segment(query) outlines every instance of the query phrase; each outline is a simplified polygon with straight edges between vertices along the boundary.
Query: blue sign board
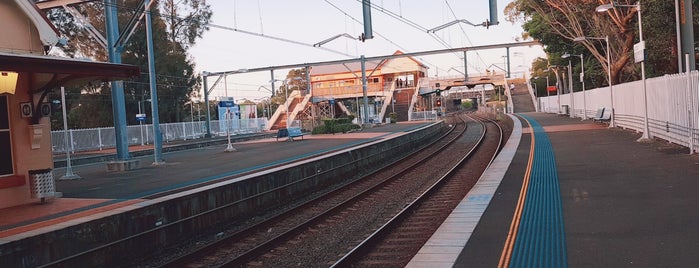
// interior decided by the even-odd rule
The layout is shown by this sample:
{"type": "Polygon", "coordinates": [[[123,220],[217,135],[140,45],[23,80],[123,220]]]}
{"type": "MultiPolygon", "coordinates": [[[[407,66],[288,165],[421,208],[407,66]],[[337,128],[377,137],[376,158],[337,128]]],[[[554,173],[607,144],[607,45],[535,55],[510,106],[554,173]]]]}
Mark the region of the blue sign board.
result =
{"type": "Polygon", "coordinates": [[[146,114],[136,114],[136,117],[137,121],[141,121],[141,122],[146,120],[146,114]]]}
{"type": "Polygon", "coordinates": [[[335,104],[335,100],[334,99],[330,99],[329,102],[330,105],[334,105],[335,104]]]}
{"type": "Polygon", "coordinates": [[[235,107],[235,102],[233,101],[220,101],[219,103],[219,107],[235,107]]]}

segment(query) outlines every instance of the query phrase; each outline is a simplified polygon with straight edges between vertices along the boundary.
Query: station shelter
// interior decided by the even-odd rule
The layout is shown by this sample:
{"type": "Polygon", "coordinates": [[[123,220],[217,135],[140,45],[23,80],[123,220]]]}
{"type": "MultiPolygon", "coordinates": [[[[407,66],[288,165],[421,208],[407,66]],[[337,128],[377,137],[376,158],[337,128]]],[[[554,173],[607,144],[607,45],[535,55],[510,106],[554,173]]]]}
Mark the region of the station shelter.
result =
{"type": "MultiPolygon", "coordinates": [[[[364,115],[362,73],[360,61],[340,64],[310,66],[310,90],[295,90],[289,93],[287,102],[281,105],[271,117],[269,127],[273,129],[284,128],[286,123],[298,120],[304,123],[303,128],[310,129],[305,123],[324,118],[336,118],[345,115],[355,115],[357,119],[364,115]]],[[[389,114],[394,113],[397,121],[409,121],[410,113],[419,107],[421,96],[417,93],[422,80],[426,78],[427,66],[412,57],[407,56],[381,60],[365,61],[365,72],[367,79],[367,96],[369,100],[368,112],[369,116],[367,122],[382,123],[389,114]]],[[[396,51],[393,55],[402,55],[402,51],[396,51]]]]}
{"type": "Polygon", "coordinates": [[[140,74],[139,68],[131,65],[115,64],[48,56],[48,51],[59,42],[59,32],[33,2],[25,0],[0,0],[0,80],[0,208],[10,207],[42,201],[55,196],[55,179],[53,175],[53,161],[50,123],[48,118],[52,111],[47,97],[50,92],[58,90],[63,86],[76,86],[134,77],[140,74]]]}

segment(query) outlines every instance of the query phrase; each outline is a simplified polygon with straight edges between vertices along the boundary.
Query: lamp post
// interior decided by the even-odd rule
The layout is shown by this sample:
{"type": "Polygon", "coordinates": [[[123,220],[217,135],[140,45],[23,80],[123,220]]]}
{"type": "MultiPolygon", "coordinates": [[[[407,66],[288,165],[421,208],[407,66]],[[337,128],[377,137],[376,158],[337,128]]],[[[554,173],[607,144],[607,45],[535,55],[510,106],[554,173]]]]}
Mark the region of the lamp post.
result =
{"type": "MultiPolygon", "coordinates": [[[[534,86],[534,96],[536,101],[535,106],[535,111],[538,112],[539,112],[539,105],[538,90],[537,85],[535,80],[533,84],[534,86]]],[[[542,77],[540,77],[533,77],[533,79],[538,79],[542,77]]]]}
{"type": "Polygon", "coordinates": [[[547,97],[551,96],[550,95],[549,90],[548,92],[549,82],[549,70],[547,69],[542,71],[546,73],[546,78],[545,76],[546,82],[546,89],[547,97]]]}
{"type": "Polygon", "coordinates": [[[277,79],[274,79],[270,80],[270,83],[278,82],[282,82],[282,86],[284,86],[285,95],[284,104],[283,103],[285,110],[284,110],[286,118],[285,120],[286,128],[289,128],[289,123],[288,106],[287,101],[288,103],[288,79],[281,80],[277,79]]]}
{"type": "MultiPolygon", "coordinates": [[[[571,93],[571,100],[572,110],[575,111],[574,106],[575,108],[574,101],[574,93],[572,79],[572,66],[570,58],[569,61],[569,77],[571,93]]],[[[568,58],[572,56],[577,56],[579,55],[572,55],[568,53],[564,53],[561,57],[565,59],[566,58],[568,58]]],[[[583,121],[585,118],[586,110],[584,106],[582,111],[583,115],[583,121]]],[[[582,54],[578,57],[581,57],[581,63],[582,61],[582,54]]],[[[573,117],[574,111],[572,114],[571,112],[571,117],[573,117]]],[[[584,97],[584,89],[583,91],[583,99],[584,97]]]]}
{"type": "Polygon", "coordinates": [[[193,117],[193,109],[194,101],[192,100],[190,100],[190,123],[192,130],[192,139],[195,139],[195,134],[194,129],[195,129],[193,117]]]}
{"type": "Polygon", "coordinates": [[[64,176],[60,177],[59,181],[60,180],[66,180],[79,179],[82,178],[73,172],[71,162],[71,155],[70,157],[71,150],[69,146],[69,142],[67,124],[67,114],[66,110],[65,91],[64,87],[61,87],[61,101],[63,121],[64,146],[66,154],[66,172],[64,176]]]}
{"type": "Polygon", "coordinates": [[[198,115],[197,126],[200,130],[201,132],[201,112],[200,103],[199,101],[195,104],[197,104],[197,111],[198,115]]]}
{"type": "MultiPolygon", "coordinates": [[[[140,129],[141,139],[141,146],[144,146],[143,124],[143,120],[139,120],[140,129]]],[[[141,102],[149,102],[152,100],[148,99],[147,100],[139,101],[138,102],[138,113],[141,114],[142,114],[141,102]]],[[[147,135],[147,132],[146,133],[147,135]]],[[[147,136],[146,137],[147,139],[147,136]]]]}
{"type": "Polygon", "coordinates": [[[561,111],[560,92],[561,94],[560,84],[561,84],[558,78],[558,69],[560,66],[553,65],[548,67],[550,68],[548,69],[553,69],[555,73],[556,79],[556,93],[557,97],[558,107],[557,113],[561,114],[560,113],[561,111]]]}
{"type": "Polygon", "coordinates": [[[577,55],[571,55],[567,53],[565,53],[562,57],[566,58],[572,56],[576,56],[580,58],[581,66],[580,81],[582,85],[583,97],[583,116],[582,120],[586,120],[587,119],[586,100],[586,95],[584,79],[584,58],[583,54],[577,55]]]}
{"type": "Polygon", "coordinates": [[[607,64],[608,62],[607,71],[609,84],[610,94],[611,107],[612,111],[610,118],[610,123],[609,128],[615,127],[614,105],[613,90],[613,85],[611,75],[611,59],[610,55],[611,53],[609,41],[609,37],[608,35],[602,38],[600,37],[588,37],[584,36],[575,38],[572,40],[578,42],[588,40],[604,40],[606,44],[607,64]]]}
{"type": "Polygon", "coordinates": [[[633,5],[620,5],[614,4],[613,0],[610,4],[599,5],[596,9],[597,12],[605,12],[616,7],[623,7],[636,8],[638,16],[639,38],[639,42],[634,46],[636,49],[636,45],[640,46],[642,55],[640,59],[641,63],[642,85],[643,94],[644,112],[644,133],[638,141],[648,140],[652,138],[649,127],[648,116],[647,93],[646,87],[645,66],[645,55],[644,57],[645,44],[643,38],[642,24],[641,7],[640,0],[633,5]]]}

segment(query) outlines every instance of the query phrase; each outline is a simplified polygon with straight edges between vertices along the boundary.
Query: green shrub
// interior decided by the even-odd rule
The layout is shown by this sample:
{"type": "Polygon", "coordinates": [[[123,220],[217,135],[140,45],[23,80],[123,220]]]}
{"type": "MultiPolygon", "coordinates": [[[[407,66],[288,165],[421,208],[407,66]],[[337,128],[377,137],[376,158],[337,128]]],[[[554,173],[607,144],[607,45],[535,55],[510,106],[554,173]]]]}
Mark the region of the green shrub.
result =
{"type": "Polygon", "coordinates": [[[397,121],[397,113],[393,112],[389,113],[390,122],[392,123],[396,123],[397,121]]]}
{"type": "Polygon", "coordinates": [[[473,107],[473,103],[470,101],[464,101],[466,102],[462,102],[462,107],[465,109],[471,109],[473,107]]]}
{"type": "Polygon", "coordinates": [[[312,133],[313,134],[323,134],[327,132],[327,127],[324,125],[320,125],[313,128],[312,133]]]}
{"type": "Polygon", "coordinates": [[[346,117],[348,118],[327,119],[323,119],[323,125],[318,126],[313,129],[312,133],[315,134],[340,133],[345,133],[353,129],[358,129],[361,127],[352,123],[353,118],[346,117]]]}

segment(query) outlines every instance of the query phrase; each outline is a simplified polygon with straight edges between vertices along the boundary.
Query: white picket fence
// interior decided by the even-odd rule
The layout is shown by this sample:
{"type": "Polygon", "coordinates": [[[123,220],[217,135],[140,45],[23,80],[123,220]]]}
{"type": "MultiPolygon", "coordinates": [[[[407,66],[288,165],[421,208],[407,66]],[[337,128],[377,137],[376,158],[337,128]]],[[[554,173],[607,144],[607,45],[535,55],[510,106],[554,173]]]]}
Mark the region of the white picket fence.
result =
{"type": "MultiPolygon", "coordinates": [[[[68,130],[70,150],[72,152],[99,150],[116,147],[116,140],[114,127],[104,127],[106,128],[72,129],[68,130]]],[[[202,138],[206,134],[205,121],[196,121],[192,122],[166,123],[160,124],[162,138],[165,143],[178,140],[186,140],[202,138]]],[[[153,128],[152,124],[144,124],[142,125],[133,125],[127,126],[128,145],[153,144],[153,128]]],[[[263,131],[268,122],[267,118],[254,118],[252,119],[240,119],[239,124],[231,124],[230,131],[232,135],[254,133],[258,133],[263,131]]],[[[52,147],[54,153],[66,152],[66,147],[63,130],[51,131],[52,139],[52,147]]],[[[226,128],[221,128],[218,120],[211,120],[211,133],[215,136],[226,136],[226,128]]]]}
{"type": "MultiPolygon", "coordinates": [[[[652,137],[657,137],[690,148],[695,152],[699,150],[699,71],[694,71],[690,73],[682,73],[647,79],[646,84],[649,129],[652,137]]],[[[599,88],[574,93],[539,98],[539,111],[550,113],[560,113],[566,105],[570,108],[571,117],[582,117],[584,112],[588,118],[594,117],[597,109],[604,107],[613,107],[615,126],[644,132],[644,109],[642,80],[627,83],[612,86],[613,106],[609,87],[599,88]]]]}

